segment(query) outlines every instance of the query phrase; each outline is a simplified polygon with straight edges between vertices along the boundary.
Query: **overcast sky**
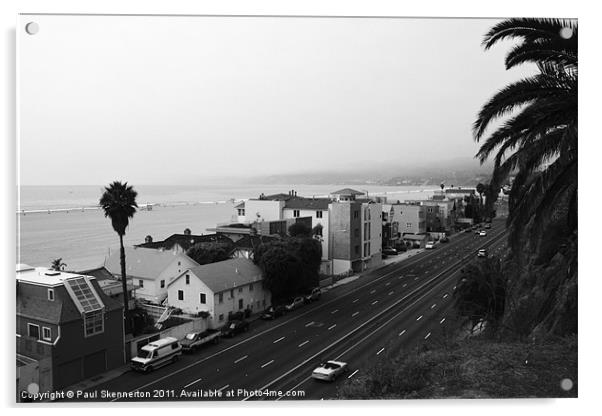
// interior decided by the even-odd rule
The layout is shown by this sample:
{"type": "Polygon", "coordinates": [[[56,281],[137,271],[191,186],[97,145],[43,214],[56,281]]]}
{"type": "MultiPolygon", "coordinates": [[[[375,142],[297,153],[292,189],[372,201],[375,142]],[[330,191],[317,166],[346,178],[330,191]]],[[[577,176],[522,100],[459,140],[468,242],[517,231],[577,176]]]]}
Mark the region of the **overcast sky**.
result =
{"type": "Polygon", "coordinates": [[[198,184],[203,177],[270,175],[391,162],[412,163],[473,156],[479,146],[472,141],[471,126],[481,105],[499,88],[529,73],[530,68],[506,71],[502,60],[511,45],[504,42],[486,53],[480,45],[485,32],[498,21],[489,19],[383,19],[169,17],[21,16],[18,37],[21,185],[103,184],[118,178],[141,184],[198,184]],[[40,25],[36,35],[25,34],[24,25],[32,20],[40,25]]]}

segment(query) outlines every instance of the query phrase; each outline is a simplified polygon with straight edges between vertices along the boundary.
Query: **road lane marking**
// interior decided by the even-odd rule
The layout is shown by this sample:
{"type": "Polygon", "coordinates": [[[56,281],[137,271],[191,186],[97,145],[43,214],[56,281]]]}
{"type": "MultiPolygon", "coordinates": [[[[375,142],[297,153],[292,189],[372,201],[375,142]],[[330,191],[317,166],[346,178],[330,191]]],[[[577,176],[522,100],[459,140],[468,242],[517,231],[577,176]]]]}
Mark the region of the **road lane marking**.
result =
{"type": "Polygon", "coordinates": [[[309,340],[307,340],[298,345],[298,347],[301,347],[309,342],[309,340]]]}
{"type": "Polygon", "coordinates": [[[380,349],[376,354],[377,355],[378,355],[383,352],[385,348],[384,347],[380,349]]]}
{"type": "Polygon", "coordinates": [[[248,355],[244,355],[246,356],[241,357],[234,361],[234,363],[238,363],[238,362],[242,361],[248,357],[248,355]]]}
{"type": "Polygon", "coordinates": [[[432,305],[431,308],[432,309],[434,309],[436,307],[436,303],[432,305]]]}
{"type": "Polygon", "coordinates": [[[384,285],[387,286],[391,285],[390,284],[390,282],[388,282],[384,285]]]}
{"type": "Polygon", "coordinates": [[[455,287],[454,285],[453,290],[456,290],[456,286],[455,287]]]}
{"type": "Polygon", "coordinates": [[[307,327],[308,327],[314,324],[314,321],[312,321],[308,323],[304,326],[307,327]]]}
{"type": "Polygon", "coordinates": [[[186,388],[202,380],[202,378],[200,378],[184,386],[184,388],[186,388]]]}
{"type": "Polygon", "coordinates": [[[339,311],[337,310],[339,309],[336,309],[332,311],[331,314],[333,314],[339,311]]]}
{"type": "Polygon", "coordinates": [[[330,330],[336,327],[336,324],[332,325],[332,326],[327,329],[330,330]]]}
{"type": "Polygon", "coordinates": [[[440,322],[441,325],[446,319],[445,316],[440,322]]]}
{"type": "Polygon", "coordinates": [[[424,338],[425,340],[430,337],[431,333],[430,331],[424,338]]]}
{"type": "Polygon", "coordinates": [[[374,305],[378,303],[378,300],[375,300],[374,303],[373,301],[371,305],[374,305]]]}
{"type": "Polygon", "coordinates": [[[398,335],[399,336],[403,335],[406,331],[405,329],[401,331],[398,335]]]}
{"type": "Polygon", "coordinates": [[[419,321],[423,316],[424,315],[420,315],[416,320],[417,321],[419,321]]]}
{"type": "Polygon", "coordinates": [[[357,370],[356,370],[347,377],[349,379],[355,375],[359,370],[358,368],[357,370]]]}
{"type": "Polygon", "coordinates": [[[444,299],[448,297],[448,295],[446,292],[443,297],[444,299]]]}
{"type": "Polygon", "coordinates": [[[392,291],[388,293],[389,296],[394,294],[394,291],[392,291]]]}
{"type": "Polygon", "coordinates": [[[355,299],[352,303],[355,303],[359,301],[359,299],[355,299]]]}
{"type": "Polygon", "coordinates": [[[284,336],[278,339],[273,342],[274,344],[279,342],[284,339],[286,338],[284,336]]]}
{"type": "Polygon", "coordinates": [[[261,364],[261,368],[263,368],[273,363],[274,361],[275,360],[270,360],[270,361],[262,365],[261,364]]]}
{"type": "Polygon", "coordinates": [[[352,316],[353,317],[354,317],[360,313],[357,311],[353,313],[352,316]]]}
{"type": "Polygon", "coordinates": [[[370,294],[374,294],[376,291],[377,290],[374,290],[370,291],[370,294]]]}
{"type": "Polygon", "coordinates": [[[408,284],[403,284],[404,289],[407,285],[408,284]]]}
{"type": "Polygon", "coordinates": [[[219,389],[218,392],[220,392],[229,387],[229,384],[228,384],[224,386],[219,389]]]}

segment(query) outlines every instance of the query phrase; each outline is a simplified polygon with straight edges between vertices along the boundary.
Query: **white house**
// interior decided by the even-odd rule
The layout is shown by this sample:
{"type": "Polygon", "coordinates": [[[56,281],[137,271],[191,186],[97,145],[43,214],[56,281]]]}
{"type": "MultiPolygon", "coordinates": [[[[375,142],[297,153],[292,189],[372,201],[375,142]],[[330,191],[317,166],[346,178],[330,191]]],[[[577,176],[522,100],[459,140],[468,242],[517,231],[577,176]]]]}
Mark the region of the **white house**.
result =
{"type": "MultiPolygon", "coordinates": [[[[186,270],[200,265],[184,253],[171,250],[154,249],[137,247],[125,247],[126,259],[126,272],[127,278],[132,280],[137,287],[135,294],[136,298],[144,299],[150,302],[160,304],[167,298],[167,288],[170,281],[186,270]]],[[[119,250],[115,250],[104,262],[104,267],[117,277],[121,277],[120,254],[119,250]]]]}
{"type": "Polygon", "coordinates": [[[195,314],[202,311],[210,313],[210,323],[212,327],[219,327],[227,322],[229,313],[241,311],[248,309],[255,313],[263,310],[270,303],[271,293],[263,287],[261,270],[250,260],[246,258],[236,258],[219,262],[193,267],[183,272],[168,284],[168,304],[173,307],[180,308],[184,313],[195,314]]]}

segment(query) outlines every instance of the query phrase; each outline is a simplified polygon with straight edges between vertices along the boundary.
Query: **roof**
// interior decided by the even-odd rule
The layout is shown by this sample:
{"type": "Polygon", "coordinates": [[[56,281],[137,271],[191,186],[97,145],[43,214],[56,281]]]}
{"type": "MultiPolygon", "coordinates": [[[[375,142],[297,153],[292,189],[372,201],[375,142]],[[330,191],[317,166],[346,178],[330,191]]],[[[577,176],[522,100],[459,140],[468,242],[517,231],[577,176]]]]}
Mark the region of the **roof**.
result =
{"type": "MultiPolygon", "coordinates": [[[[126,275],[131,276],[155,280],[172,262],[179,258],[185,257],[194,263],[194,261],[184,254],[171,251],[166,251],[154,249],[138,247],[125,247],[126,263],[126,275]]],[[[120,264],[120,250],[115,250],[105,261],[104,265],[111,273],[120,274],[121,267],[120,264]]]]}
{"type": "Polygon", "coordinates": [[[330,193],[333,195],[364,195],[364,192],[362,192],[349,188],[344,188],[337,191],[330,193]]]}
{"type": "Polygon", "coordinates": [[[245,208],[245,202],[244,200],[235,205],[234,206],[235,210],[237,208],[245,208]]]}
{"type": "Polygon", "coordinates": [[[234,243],[234,247],[238,249],[251,249],[253,250],[263,242],[270,241],[275,239],[278,237],[255,235],[245,235],[238,240],[234,243]]]}
{"type": "MultiPolygon", "coordinates": [[[[27,296],[19,295],[21,296],[17,296],[16,309],[17,316],[19,315],[41,320],[56,324],[62,322],[61,318],[64,302],[50,301],[44,298],[27,296]]],[[[80,316],[75,309],[76,317],[80,316]]]]}
{"type": "Polygon", "coordinates": [[[52,286],[63,285],[65,280],[81,277],[83,274],[52,270],[46,267],[33,267],[22,264],[17,265],[16,278],[19,281],[36,284],[52,287],[52,286]]]}
{"type": "Polygon", "coordinates": [[[84,275],[92,276],[96,278],[99,282],[105,280],[116,280],[113,274],[103,266],[100,266],[100,267],[93,269],[86,270],[78,272],[84,275]]]}
{"type": "Polygon", "coordinates": [[[147,243],[138,244],[136,247],[156,249],[164,248],[165,249],[170,250],[177,244],[185,250],[187,250],[194,245],[200,243],[208,243],[215,242],[232,243],[232,240],[223,235],[217,234],[213,234],[201,235],[173,234],[164,240],[147,243]]]}
{"type": "MultiPolygon", "coordinates": [[[[250,260],[245,258],[237,258],[195,267],[188,270],[206,285],[215,293],[233,289],[237,287],[262,280],[262,270],[250,260]]],[[[186,274],[185,272],[167,284],[168,286],[173,284],[186,274]]]]}
{"type": "Polygon", "coordinates": [[[426,235],[422,234],[423,235],[411,234],[404,234],[402,237],[403,239],[408,240],[424,240],[426,237],[426,235]]]}
{"type": "Polygon", "coordinates": [[[284,208],[287,209],[296,209],[319,210],[328,210],[328,207],[332,200],[328,198],[313,198],[297,197],[293,197],[286,201],[284,208]]]}

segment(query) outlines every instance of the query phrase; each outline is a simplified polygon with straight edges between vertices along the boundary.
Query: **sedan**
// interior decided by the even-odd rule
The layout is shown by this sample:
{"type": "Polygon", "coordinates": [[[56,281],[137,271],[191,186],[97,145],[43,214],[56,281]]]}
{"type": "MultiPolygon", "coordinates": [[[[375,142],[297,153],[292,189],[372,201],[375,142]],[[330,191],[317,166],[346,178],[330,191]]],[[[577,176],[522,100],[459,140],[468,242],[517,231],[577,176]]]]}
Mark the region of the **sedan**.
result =
{"type": "Polygon", "coordinates": [[[425,248],[426,249],[434,249],[435,245],[434,242],[430,241],[426,243],[425,248]]]}
{"type": "Polygon", "coordinates": [[[329,381],[333,381],[340,375],[348,371],[348,364],[343,362],[331,360],[321,364],[313,370],[312,374],[312,378],[319,380],[329,381]]]}
{"type": "Polygon", "coordinates": [[[291,311],[296,309],[300,307],[304,304],[304,298],[302,297],[295,297],[291,302],[286,304],[286,306],[285,306],[288,311],[291,311]]]}
{"type": "Polygon", "coordinates": [[[238,333],[245,332],[249,330],[249,322],[247,321],[231,320],[223,327],[221,331],[221,335],[225,337],[232,337],[238,333]]]}
{"type": "Polygon", "coordinates": [[[487,257],[487,249],[479,249],[478,254],[477,252],[477,257],[487,257]]]}
{"type": "Polygon", "coordinates": [[[480,230],[479,236],[487,236],[487,232],[483,230],[481,232],[480,230]]]}
{"type": "Polygon", "coordinates": [[[382,249],[382,253],[386,255],[397,255],[398,253],[396,249],[391,247],[386,247],[382,249]]]}
{"type": "Polygon", "coordinates": [[[281,305],[276,307],[272,306],[268,307],[261,315],[261,319],[268,320],[272,320],[281,316],[285,315],[286,311],[286,307],[281,305]]]}

